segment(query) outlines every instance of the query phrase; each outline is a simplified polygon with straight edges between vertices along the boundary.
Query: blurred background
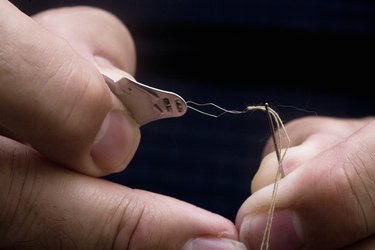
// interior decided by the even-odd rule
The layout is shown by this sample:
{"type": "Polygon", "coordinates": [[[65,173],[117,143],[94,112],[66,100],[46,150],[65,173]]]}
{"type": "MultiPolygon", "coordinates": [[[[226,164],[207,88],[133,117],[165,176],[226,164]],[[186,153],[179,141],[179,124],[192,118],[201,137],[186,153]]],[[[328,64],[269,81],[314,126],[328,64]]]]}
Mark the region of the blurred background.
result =
{"type": "MultiPolygon", "coordinates": [[[[185,99],[200,102],[213,102],[225,108],[243,110],[246,106],[268,103],[276,110],[285,122],[308,115],[346,117],[361,117],[374,114],[374,98],[371,89],[374,84],[375,1],[365,0],[175,0],[82,1],[17,0],[12,2],[28,15],[50,8],[78,5],[96,6],[112,12],[125,23],[133,35],[137,49],[138,58],[136,79],[141,82],[159,88],[175,92],[185,99]]],[[[269,131],[265,114],[259,111],[241,115],[225,115],[215,120],[190,110],[185,116],[177,119],[167,119],[148,124],[141,128],[142,140],[134,159],[125,171],[104,178],[114,182],[171,196],[194,204],[234,220],[238,208],[250,194],[250,183],[260,163],[262,149],[269,135],[269,131]]]]}

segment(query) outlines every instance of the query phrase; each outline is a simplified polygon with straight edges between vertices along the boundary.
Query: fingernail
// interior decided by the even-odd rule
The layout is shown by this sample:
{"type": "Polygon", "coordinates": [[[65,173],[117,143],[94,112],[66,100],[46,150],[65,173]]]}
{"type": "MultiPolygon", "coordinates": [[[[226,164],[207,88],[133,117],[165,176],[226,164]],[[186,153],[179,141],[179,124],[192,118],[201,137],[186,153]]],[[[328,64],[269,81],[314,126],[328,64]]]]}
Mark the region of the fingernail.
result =
{"type": "Polygon", "coordinates": [[[205,237],[207,238],[197,238],[189,241],[184,245],[183,250],[245,250],[247,249],[243,243],[229,239],[213,238],[205,237]]]}
{"type": "Polygon", "coordinates": [[[131,118],[127,118],[121,111],[111,111],[104,120],[91,150],[91,155],[95,163],[101,168],[110,171],[125,167],[124,165],[128,163],[131,157],[133,156],[138,144],[138,136],[134,133],[137,133],[137,125],[131,118]]]}
{"type": "MultiPolygon", "coordinates": [[[[285,249],[292,250],[301,248],[303,243],[302,232],[302,228],[298,216],[293,212],[289,210],[282,210],[278,211],[275,211],[273,218],[269,242],[269,248],[273,250],[281,250],[285,249]]],[[[251,249],[260,249],[261,247],[267,221],[268,214],[260,214],[256,215],[247,215],[243,220],[240,230],[240,239],[251,249]]]]}

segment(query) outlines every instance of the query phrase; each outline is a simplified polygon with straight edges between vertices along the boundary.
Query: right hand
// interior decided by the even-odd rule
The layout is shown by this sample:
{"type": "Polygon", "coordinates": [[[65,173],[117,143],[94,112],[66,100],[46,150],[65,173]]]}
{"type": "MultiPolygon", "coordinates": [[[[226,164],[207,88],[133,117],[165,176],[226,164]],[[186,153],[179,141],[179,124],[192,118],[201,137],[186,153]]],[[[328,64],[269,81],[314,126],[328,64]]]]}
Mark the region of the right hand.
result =
{"type": "MultiPolygon", "coordinates": [[[[280,180],[276,201],[275,211],[270,241],[270,249],[323,249],[375,249],[375,118],[371,117],[360,119],[344,119],[316,117],[310,117],[293,121],[287,124],[286,128],[293,143],[285,155],[283,166],[286,176],[280,180]]],[[[252,249],[259,249],[261,244],[273,189],[273,184],[278,164],[270,141],[264,151],[265,156],[252,184],[253,195],[246,200],[238,212],[236,223],[242,240],[252,249]]]]}

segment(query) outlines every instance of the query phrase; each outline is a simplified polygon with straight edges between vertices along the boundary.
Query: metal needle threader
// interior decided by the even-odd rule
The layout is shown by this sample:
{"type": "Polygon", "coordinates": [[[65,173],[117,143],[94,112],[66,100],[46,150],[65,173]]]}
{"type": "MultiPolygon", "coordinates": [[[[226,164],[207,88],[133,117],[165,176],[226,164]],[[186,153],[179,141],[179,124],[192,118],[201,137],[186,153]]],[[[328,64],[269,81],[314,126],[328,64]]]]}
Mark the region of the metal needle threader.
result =
{"type": "Polygon", "coordinates": [[[184,115],[187,110],[187,105],[184,99],[175,93],[154,88],[138,82],[130,75],[126,72],[118,69],[108,68],[101,68],[100,70],[107,84],[113,93],[119,98],[135,120],[141,126],[153,121],[166,118],[177,117],[184,115]]]}

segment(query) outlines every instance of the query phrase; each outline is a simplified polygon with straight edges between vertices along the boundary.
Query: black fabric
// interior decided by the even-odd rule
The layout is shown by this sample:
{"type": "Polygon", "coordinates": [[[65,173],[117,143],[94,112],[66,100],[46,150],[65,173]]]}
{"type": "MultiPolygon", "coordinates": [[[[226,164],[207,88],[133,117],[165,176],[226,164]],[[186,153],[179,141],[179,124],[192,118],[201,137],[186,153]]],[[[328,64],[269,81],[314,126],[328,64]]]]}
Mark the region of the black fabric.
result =
{"type": "MultiPolygon", "coordinates": [[[[83,4],[97,6],[111,11],[127,24],[134,37],[138,55],[138,72],[136,77],[140,82],[177,93],[186,99],[201,102],[213,102],[226,108],[242,110],[246,105],[269,103],[277,111],[285,122],[295,118],[309,115],[345,117],[360,117],[374,114],[374,105],[371,88],[374,82],[373,69],[374,48],[375,44],[373,39],[375,6],[373,1],[325,0],[307,0],[303,1],[275,0],[250,1],[246,0],[166,0],[162,1],[148,0],[116,1],[11,1],[29,15],[46,8],[83,4]]],[[[142,127],[142,141],[134,159],[125,171],[105,178],[135,188],[139,188],[171,196],[210,210],[233,220],[240,205],[250,194],[250,182],[259,165],[262,148],[269,135],[266,115],[260,111],[238,116],[225,115],[217,119],[207,117],[190,110],[184,117],[159,121],[142,127]]]]}

